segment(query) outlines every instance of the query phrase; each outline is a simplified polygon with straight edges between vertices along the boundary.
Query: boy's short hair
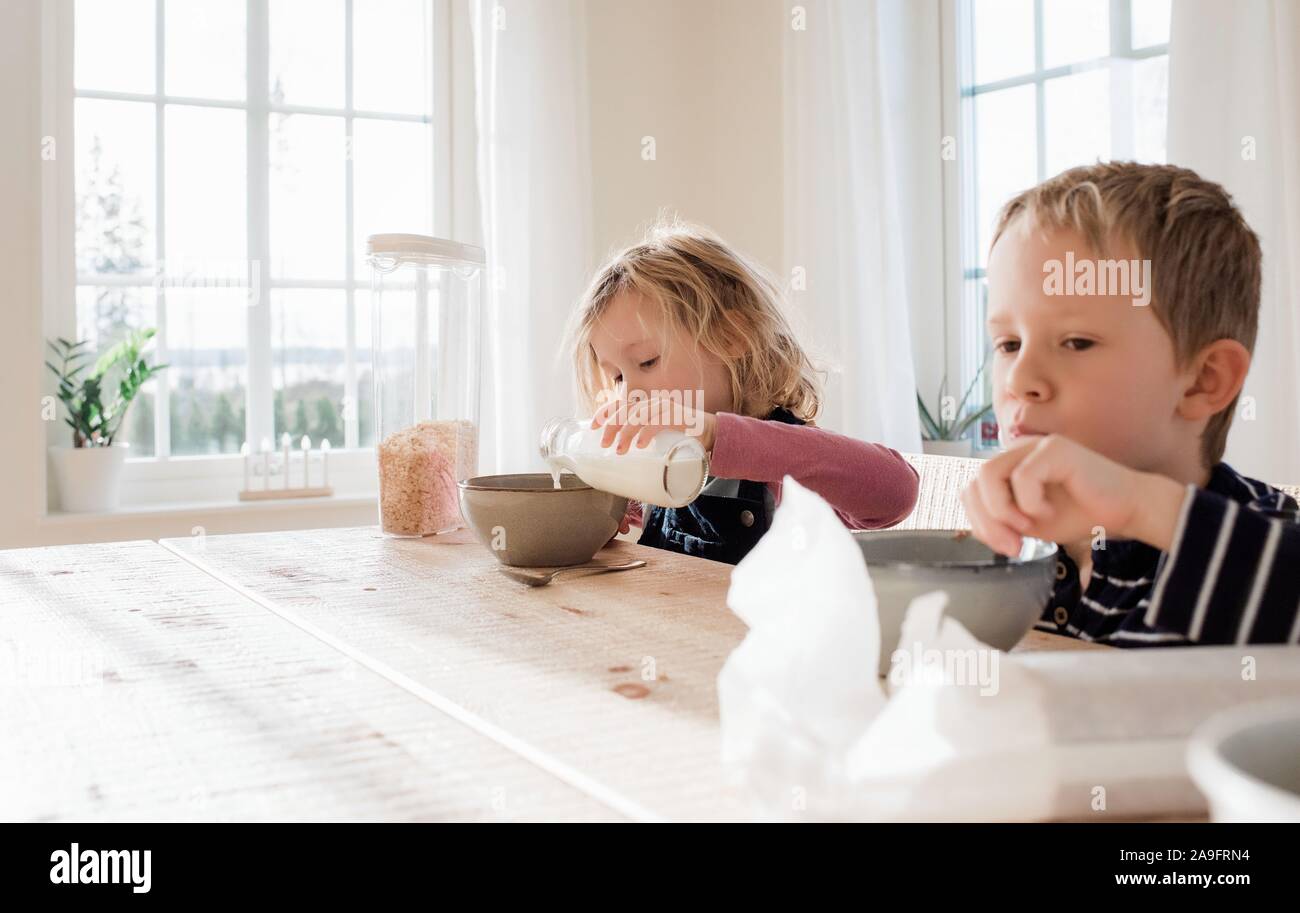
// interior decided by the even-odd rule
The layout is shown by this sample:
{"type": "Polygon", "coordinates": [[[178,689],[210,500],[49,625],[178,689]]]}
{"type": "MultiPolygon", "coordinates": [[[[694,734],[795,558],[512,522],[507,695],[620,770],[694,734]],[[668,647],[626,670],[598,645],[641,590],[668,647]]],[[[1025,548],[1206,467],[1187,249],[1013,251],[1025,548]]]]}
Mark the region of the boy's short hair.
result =
{"type": "MultiPolygon", "coordinates": [[[[1003,207],[990,248],[1014,218],[1023,213],[1039,228],[1073,230],[1083,236],[1098,255],[1106,256],[1111,238],[1127,239],[1143,259],[1151,260],[1152,306],[1173,341],[1177,362],[1181,368],[1207,344],[1230,337],[1252,352],[1257,334],[1261,279],[1261,250],[1259,241],[1224,188],[1181,166],[1112,162],[1072,168],[1016,196],[1003,207]]],[[[1202,437],[1202,457],[1208,467],[1221,461],[1237,401],[1210,418],[1202,437]]]]}

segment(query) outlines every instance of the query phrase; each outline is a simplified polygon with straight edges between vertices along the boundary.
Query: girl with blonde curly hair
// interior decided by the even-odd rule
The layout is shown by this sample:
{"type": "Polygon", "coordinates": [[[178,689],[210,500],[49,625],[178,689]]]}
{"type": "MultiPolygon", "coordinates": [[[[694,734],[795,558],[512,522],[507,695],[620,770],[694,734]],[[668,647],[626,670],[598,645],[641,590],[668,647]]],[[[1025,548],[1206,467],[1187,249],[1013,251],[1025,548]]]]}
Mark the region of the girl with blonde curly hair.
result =
{"type": "Polygon", "coordinates": [[[710,475],[701,497],[681,509],[631,503],[620,532],[642,525],[641,544],[736,564],[767,530],[787,475],[825,497],[849,529],[877,528],[896,524],[909,515],[917,499],[918,475],[896,450],[814,427],[822,391],[817,372],[784,315],[780,290],[768,275],[706,230],[675,223],[655,226],[643,242],[625,249],[598,271],[573,316],[569,331],[579,403],[593,416],[592,428],[604,425],[603,446],[615,446],[619,453],[648,444],[661,430],[672,428],[697,435],[709,455],[710,475]]]}

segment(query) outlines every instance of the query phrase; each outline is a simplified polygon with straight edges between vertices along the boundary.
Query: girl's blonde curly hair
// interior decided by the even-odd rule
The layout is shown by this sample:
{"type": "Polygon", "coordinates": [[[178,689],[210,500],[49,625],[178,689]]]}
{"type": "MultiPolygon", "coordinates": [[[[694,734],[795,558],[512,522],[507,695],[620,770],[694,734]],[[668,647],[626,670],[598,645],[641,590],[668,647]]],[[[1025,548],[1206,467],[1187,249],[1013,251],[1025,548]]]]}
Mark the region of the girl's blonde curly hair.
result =
{"type": "Polygon", "coordinates": [[[740,415],[764,418],[780,406],[810,424],[821,409],[820,377],[784,315],[782,293],[772,278],[706,229],[677,222],[660,222],[650,229],[645,239],[616,255],[598,271],[573,314],[568,331],[578,400],[590,414],[599,404],[599,394],[613,385],[599,364],[591,342],[592,329],[615,296],[632,291],[662,305],[669,328],[685,332],[702,349],[718,357],[729,371],[733,406],[740,415]]]}

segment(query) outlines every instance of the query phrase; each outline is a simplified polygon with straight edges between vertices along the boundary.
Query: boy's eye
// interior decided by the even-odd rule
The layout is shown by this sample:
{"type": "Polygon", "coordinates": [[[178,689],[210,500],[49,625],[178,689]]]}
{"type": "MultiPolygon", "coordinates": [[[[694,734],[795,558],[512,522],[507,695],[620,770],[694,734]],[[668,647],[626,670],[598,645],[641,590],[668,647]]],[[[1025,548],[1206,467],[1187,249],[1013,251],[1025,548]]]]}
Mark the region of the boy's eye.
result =
{"type": "Polygon", "coordinates": [[[1013,352],[1018,350],[1019,342],[1016,340],[1005,340],[998,343],[994,346],[995,351],[1006,354],[1013,352]]]}
{"type": "Polygon", "coordinates": [[[1075,351],[1082,351],[1092,347],[1096,343],[1092,340],[1081,338],[1070,338],[1065,341],[1065,345],[1075,351]]]}

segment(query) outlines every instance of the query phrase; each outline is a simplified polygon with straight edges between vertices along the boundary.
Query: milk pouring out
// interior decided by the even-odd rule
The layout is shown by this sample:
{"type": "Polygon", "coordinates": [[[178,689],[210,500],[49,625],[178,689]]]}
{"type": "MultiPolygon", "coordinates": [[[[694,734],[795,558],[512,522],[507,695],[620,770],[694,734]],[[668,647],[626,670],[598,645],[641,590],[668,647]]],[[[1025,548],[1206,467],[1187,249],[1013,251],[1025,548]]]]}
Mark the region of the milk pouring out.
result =
{"type": "Polygon", "coordinates": [[[600,447],[603,428],[591,429],[589,419],[553,419],[542,429],[540,450],[550,469],[558,489],[561,471],[571,472],[593,488],[661,507],[682,507],[696,499],[703,489],[708,473],[708,458],[698,438],[673,430],[660,431],[644,449],[632,444],[625,454],[617,454],[615,445],[600,447]]]}

